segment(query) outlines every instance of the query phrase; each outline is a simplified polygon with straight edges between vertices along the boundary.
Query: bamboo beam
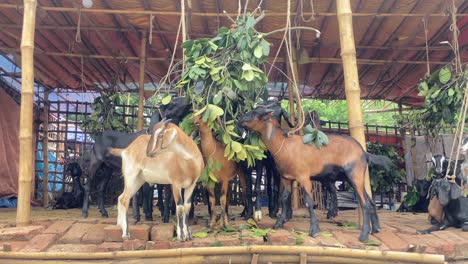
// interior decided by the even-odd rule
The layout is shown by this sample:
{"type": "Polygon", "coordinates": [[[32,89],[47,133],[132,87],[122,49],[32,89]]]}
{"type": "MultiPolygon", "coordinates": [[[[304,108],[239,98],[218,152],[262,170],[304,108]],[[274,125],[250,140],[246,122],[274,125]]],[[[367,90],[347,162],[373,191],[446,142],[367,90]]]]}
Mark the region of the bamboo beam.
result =
{"type": "MultiPolygon", "coordinates": [[[[365,150],[366,148],[366,143],[364,129],[364,125],[362,119],[359,79],[358,75],[354,37],[352,19],[352,15],[350,0],[337,0],[337,15],[340,35],[341,55],[343,62],[343,68],[345,83],[346,100],[348,109],[349,129],[351,136],[359,142],[365,150]]],[[[366,169],[365,182],[365,190],[370,197],[372,197],[372,191],[368,171],[366,169]]]]}
{"type": "Polygon", "coordinates": [[[140,58],[140,65],[139,86],[139,91],[138,112],[138,127],[137,125],[138,130],[144,129],[143,128],[143,121],[144,99],[144,89],[145,65],[146,49],[147,37],[145,32],[143,32],[143,35],[141,39],[140,58]]]}
{"type": "Polygon", "coordinates": [[[16,226],[27,226],[30,222],[30,205],[32,186],[34,157],[33,154],[33,117],[34,83],[34,63],[33,59],[34,53],[34,41],[36,9],[37,2],[34,0],[24,0],[23,27],[22,33],[21,50],[22,87],[21,97],[20,120],[19,143],[19,155],[21,158],[19,159],[18,192],[18,205],[16,219],[16,226]]]}
{"type": "MultiPolygon", "coordinates": [[[[126,60],[131,60],[138,61],[141,59],[139,57],[131,56],[116,56],[108,55],[86,54],[73,53],[55,52],[48,52],[39,50],[35,50],[35,53],[44,55],[53,56],[71,57],[80,58],[82,57],[88,59],[105,59],[126,60]]],[[[367,59],[357,59],[357,64],[381,65],[385,65],[394,63],[403,64],[425,65],[428,62],[424,61],[398,60],[389,60],[367,59]]],[[[323,58],[309,57],[309,63],[337,64],[342,64],[342,60],[339,58],[323,58]]],[[[167,61],[167,58],[155,57],[149,57],[145,59],[148,61],[167,61]]],[[[13,52],[18,52],[19,50],[14,48],[4,47],[0,47],[0,51],[13,52]]],[[[451,62],[449,61],[430,61],[431,64],[438,65],[445,65],[451,62]]],[[[283,58],[277,58],[275,62],[278,63],[283,63],[287,60],[283,58]]],[[[266,60],[270,61],[274,61],[272,57],[271,57],[266,60]]],[[[181,61],[181,58],[175,58],[175,61],[181,61]]]]}
{"type": "Polygon", "coordinates": [[[42,181],[43,187],[43,206],[45,207],[47,206],[49,202],[48,191],[48,179],[49,171],[48,169],[49,165],[48,148],[48,144],[49,112],[49,90],[45,88],[44,95],[44,107],[43,134],[43,140],[42,144],[43,158],[43,183],[42,181]]]}
{"type": "MultiPolygon", "coordinates": [[[[88,253],[52,252],[0,252],[0,259],[45,260],[101,260],[135,259],[162,258],[177,258],[191,256],[208,256],[213,255],[217,256],[224,255],[253,254],[261,254],[260,259],[264,253],[278,256],[306,253],[308,258],[319,258],[318,262],[331,263],[336,263],[333,258],[346,258],[338,263],[363,263],[367,262],[378,263],[388,262],[405,263],[445,263],[445,255],[440,255],[389,251],[367,250],[354,249],[348,248],[297,246],[253,245],[255,246],[210,247],[188,248],[165,249],[159,250],[125,251],[88,253]],[[334,260],[325,261],[330,258],[334,260]]],[[[299,262],[296,259],[295,263],[299,262]]]]}
{"type": "MultiPolygon", "coordinates": [[[[147,15],[168,16],[180,16],[181,12],[171,11],[158,11],[134,9],[112,9],[92,8],[87,9],[81,9],[81,13],[94,13],[117,14],[147,15]]],[[[447,17],[450,16],[442,12],[429,14],[423,13],[385,13],[365,12],[360,13],[353,13],[352,17],[447,17]]],[[[61,7],[41,6],[42,10],[50,12],[78,12],[80,8],[68,7],[61,7]]],[[[324,16],[328,16],[333,17],[338,15],[332,12],[303,12],[304,17],[313,15],[317,17],[324,16]]],[[[209,12],[205,13],[201,12],[193,12],[192,15],[202,17],[216,17],[224,13],[209,12]]],[[[8,4],[0,4],[0,8],[21,10],[23,7],[22,5],[8,4]]],[[[270,12],[266,11],[266,17],[283,17],[287,16],[287,12],[270,12]]],[[[467,17],[468,14],[458,13],[456,17],[467,17]]],[[[236,17],[238,13],[227,13],[232,17],[236,17]]],[[[291,13],[291,16],[295,16],[295,13],[291,13]]]]}

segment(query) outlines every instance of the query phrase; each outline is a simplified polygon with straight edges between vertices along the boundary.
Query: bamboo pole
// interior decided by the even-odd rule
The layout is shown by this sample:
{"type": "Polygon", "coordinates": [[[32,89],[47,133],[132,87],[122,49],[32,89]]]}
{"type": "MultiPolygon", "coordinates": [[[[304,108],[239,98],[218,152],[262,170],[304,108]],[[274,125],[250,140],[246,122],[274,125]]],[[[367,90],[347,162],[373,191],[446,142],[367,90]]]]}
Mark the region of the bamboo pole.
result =
{"type": "Polygon", "coordinates": [[[143,128],[143,121],[144,99],[144,85],[145,69],[146,51],[146,47],[147,39],[146,32],[143,32],[142,34],[140,53],[140,65],[139,86],[139,91],[138,112],[138,130],[144,129],[143,128]]]}
{"type": "MultiPolygon", "coordinates": [[[[349,127],[351,136],[357,140],[365,150],[366,148],[366,143],[364,129],[364,125],[362,120],[362,116],[360,96],[360,89],[356,58],[356,53],[353,29],[352,20],[352,14],[350,0],[336,0],[337,10],[337,14],[340,36],[341,55],[343,62],[343,68],[345,84],[345,91],[348,111],[349,127]]],[[[368,169],[366,169],[365,178],[365,191],[372,199],[372,191],[369,176],[368,169]]],[[[359,215],[359,221],[362,226],[362,213],[360,211],[359,215]]],[[[359,206],[359,211],[363,210],[359,206]]]]}
{"type": "Polygon", "coordinates": [[[32,129],[33,125],[33,108],[34,76],[34,67],[33,62],[36,7],[37,3],[35,0],[24,0],[23,27],[22,33],[21,50],[22,87],[21,96],[20,120],[19,141],[19,155],[21,158],[19,159],[18,192],[18,203],[16,221],[16,226],[27,226],[30,222],[30,203],[31,197],[34,159],[33,158],[33,133],[32,129]]]}
{"type": "Polygon", "coordinates": [[[44,95],[44,110],[43,131],[43,140],[42,144],[43,158],[43,184],[42,182],[43,188],[43,206],[45,207],[47,206],[49,202],[48,185],[48,179],[49,171],[48,169],[49,165],[48,158],[49,160],[48,153],[48,142],[49,112],[49,90],[45,88],[44,95]]]}
{"type": "MultiPolygon", "coordinates": [[[[212,255],[217,256],[221,255],[260,254],[259,259],[264,254],[279,255],[280,257],[286,255],[298,255],[302,253],[307,254],[307,258],[319,258],[325,261],[328,259],[346,259],[350,262],[338,262],[341,263],[361,263],[365,262],[376,263],[382,262],[413,263],[445,263],[445,255],[440,255],[390,251],[364,250],[347,248],[298,246],[255,245],[252,246],[212,247],[186,248],[167,249],[159,250],[129,251],[86,253],[58,252],[0,252],[0,259],[44,260],[93,260],[126,259],[171,258],[177,258],[189,256],[207,256],[212,255]]],[[[296,262],[299,258],[296,256],[296,262]]]]}
{"type": "MultiPolygon", "coordinates": [[[[175,11],[159,11],[135,9],[112,9],[92,8],[84,9],[86,8],[64,7],[41,6],[41,9],[48,12],[67,12],[78,13],[79,10],[83,13],[92,13],[115,14],[149,15],[164,16],[181,16],[181,12],[175,11]]],[[[352,16],[357,17],[447,17],[450,16],[442,12],[440,13],[385,13],[363,12],[361,13],[353,13],[352,16]]],[[[202,17],[214,17],[223,16],[223,13],[213,12],[193,12],[192,15],[202,17]]],[[[328,12],[304,12],[303,15],[308,16],[314,15],[317,17],[323,16],[332,17],[337,15],[336,13],[328,12]]],[[[287,16],[287,12],[270,12],[266,11],[266,17],[283,17],[287,16]]],[[[0,8],[5,8],[21,10],[24,6],[13,4],[0,4],[0,8]]],[[[457,13],[456,17],[467,17],[468,14],[461,13],[457,13]]],[[[227,13],[232,17],[236,17],[238,13],[227,13]]],[[[296,13],[291,13],[291,16],[296,16],[296,13]]],[[[257,14],[258,17],[261,14],[257,14]]]]}

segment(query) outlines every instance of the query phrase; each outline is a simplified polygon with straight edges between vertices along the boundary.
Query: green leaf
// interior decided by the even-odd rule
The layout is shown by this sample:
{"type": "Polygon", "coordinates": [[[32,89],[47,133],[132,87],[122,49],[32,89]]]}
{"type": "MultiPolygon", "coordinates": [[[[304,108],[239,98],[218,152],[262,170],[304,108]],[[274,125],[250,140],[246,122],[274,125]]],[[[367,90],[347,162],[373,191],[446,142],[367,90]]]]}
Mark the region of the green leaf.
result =
{"type": "Polygon", "coordinates": [[[419,90],[422,91],[427,91],[428,89],[428,84],[424,81],[425,82],[421,82],[418,86],[419,90]]]}
{"type": "Polygon", "coordinates": [[[313,138],[314,139],[312,134],[304,134],[302,138],[304,144],[310,144],[313,142],[313,138]]]}
{"type": "Polygon", "coordinates": [[[209,178],[214,182],[218,182],[218,181],[217,177],[214,175],[214,173],[210,171],[209,174],[209,178]]]}
{"type": "Polygon", "coordinates": [[[166,105],[169,104],[172,98],[172,96],[170,95],[168,95],[164,97],[161,101],[162,105],[166,105]]]}
{"type": "Polygon", "coordinates": [[[222,91],[220,91],[222,90],[218,91],[218,93],[216,93],[216,94],[213,98],[213,102],[215,105],[219,105],[222,100],[222,91]]]}
{"type": "Polygon", "coordinates": [[[382,245],[382,243],[378,241],[372,240],[368,240],[368,241],[363,243],[363,244],[368,245],[374,246],[378,246],[382,245]]]}
{"type": "Polygon", "coordinates": [[[242,67],[242,70],[246,71],[251,70],[252,70],[252,66],[250,64],[246,63],[244,63],[242,67]]]}
{"type": "Polygon", "coordinates": [[[192,236],[194,237],[201,238],[205,238],[209,235],[208,234],[207,232],[196,232],[198,233],[193,233],[192,236]]]}
{"type": "Polygon", "coordinates": [[[242,77],[243,78],[248,81],[252,81],[254,78],[254,72],[251,70],[247,70],[243,72],[242,77]]]}
{"type": "Polygon", "coordinates": [[[263,49],[261,45],[257,45],[254,51],[254,56],[257,58],[261,58],[263,54],[263,49]]]}
{"type": "Polygon", "coordinates": [[[205,111],[207,109],[208,105],[205,105],[205,106],[193,114],[194,116],[198,116],[199,115],[205,111]]]}
{"type": "Polygon", "coordinates": [[[310,125],[312,124],[309,124],[303,128],[304,132],[305,133],[309,133],[309,134],[314,132],[315,129],[310,125]]]}
{"type": "Polygon", "coordinates": [[[453,96],[455,92],[454,92],[453,88],[450,88],[448,91],[448,96],[452,97],[453,96]]]}
{"type": "Polygon", "coordinates": [[[236,153],[238,153],[243,149],[241,144],[235,141],[232,141],[231,144],[231,149],[236,153]]]}
{"type": "Polygon", "coordinates": [[[224,110],[218,106],[214,105],[209,105],[209,108],[212,113],[215,117],[222,116],[224,114],[224,110]]]}
{"type": "Polygon", "coordinates": [[[447,84],[451,77],[451,72],[449,68],[447,67],[443,67],[439,72],[439,81],[443,84],[447,84]]]}
{"type": "Polygon", "coordinates": [[[329,232],[328,232],[324,231],[326,232],[321,232],[320,235],[326,237],[333,237],[333,234],[329,232]]]}

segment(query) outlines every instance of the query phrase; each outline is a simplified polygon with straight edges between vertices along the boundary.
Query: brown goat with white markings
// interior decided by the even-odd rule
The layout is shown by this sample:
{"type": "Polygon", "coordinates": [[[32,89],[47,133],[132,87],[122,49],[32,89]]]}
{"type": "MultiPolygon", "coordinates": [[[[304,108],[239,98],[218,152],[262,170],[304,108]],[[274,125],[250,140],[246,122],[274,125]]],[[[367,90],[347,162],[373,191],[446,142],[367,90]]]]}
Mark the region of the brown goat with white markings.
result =
{"type": "Polygon", "coordinates": [[[313,210],[312,191],[312,180],[319,180],[326,177],[327,181],[345,178],[350,182],[356,193],[362,209],[363,218],[363,226],[359,237],[359,241],[368,241],[370,232],[376,233],[380,230],[375,204],[365,191],[365,173],[368,163],[368,155],[357,141],[350,137],[328,135],[329,143],[319,149],[314,145],[304,144],[301,136],[297,135],[287,137],[281,132],[281,128],[277,121],[272,115],[272,110],[265,106],[260,106],[244,115],[240,120],[240,124],[245,128],[260,133],[263,141],[273,156],[279,170],[284,188],[281,195],[282,211],[281,217],[277,221],[273,228],[281,228],[286,221],[291,191],[291,181],[296,179],[303,189],[304,198],[309,212],[310,222],[309,235],[315,237],[320,230],[313,210]]]}
{"type": "Polygon", "coordinates": [[[188,136],[177,126],[173,124],[166,124],[167,120],[154,125],[151,136],[145,135],[137,137],[126,149],[110,149],[109,153],[113,155],[120,155],[122,158],[122,170],[124,178],[124,190],[118,199],[118,212],[117,225],[121,226],[124,240],[129,237],[128,227],[127,212],[129,200],[143,184],[144,182],[162,184],[171,184],[176,205],[177,223],[177,235],[178,239],[184,241],[192,238],[188,225],[188,216],[191,206],[190,199],[204,165],[203,157],[194,141],[188,136]],[[184,201],[182,201],[182,189],[184,189],[184,201]]]}
{"type": "MultiPolygon", "coordinates": [[[[245,195],[246,188],[244,171],[239,164],[232,160],[227,159],[224,155],[225,145],[214,138],[211,129],[208,124],[201,120],[199,115],[194,116],[194,121],[197,125],[200,133],[201,145],[201,149],[206,165],[209,159],[215,164],[219,162],[222,169],[213,171],[213,172],[217,179],[217,183],[221,185],[221,195],[220,199],[221,209],[221,221],[223,226],[228,226],[228,211],[227,213],[228,202],[227,198],[229,181],[237,175],[239,176],[241,187],[245,195]]],[[[211,228],[215,227],[216,221],[215,198],[215,189],[207,186],[207,190],[209,194],[209,200],[211,211],[209,226],[211,228]]]]}

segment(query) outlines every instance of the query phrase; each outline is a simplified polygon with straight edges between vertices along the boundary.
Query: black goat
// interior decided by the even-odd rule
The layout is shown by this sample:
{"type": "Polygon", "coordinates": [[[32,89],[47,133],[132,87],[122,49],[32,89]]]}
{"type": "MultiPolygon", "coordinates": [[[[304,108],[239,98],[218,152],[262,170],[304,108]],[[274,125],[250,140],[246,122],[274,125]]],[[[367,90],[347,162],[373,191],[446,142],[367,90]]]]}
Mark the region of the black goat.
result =
{"type": "Polygon", "coordinates": [[[427,234],[439,230],[443,230],[449,227],[462,228],[463,231],[468,231],[468,197],[463,197],[463,191],[457,183],[447,180],[447,178],[434,180],[430,188],[430,192],[432,196],[436,196],[444,209],[444,215],[442,223],[437,223],[431,227],[425,230],[417,231],[418,234],[427,234]]]}
{"type": "Polygon", "coordinates": [[[63,194],[57,201],[53,208],[56,209],[65,209],[78,208],[82,206],[83,202],[84,189],[81,184],[80,179],[82,175],[82,170],[79,164],[75,162],[73,162],[68,165],[66,172],[70,173],[72,177],[72,192],[64,192],[63,194]]]}
{"type": "MultiPolygon", "coordinates": [[[[101,135],[96,138],[95,143],[91,152],[89,175],[89,179],[84,187],[85,192],[82,212],[82,216],[86,218],[88,216],[90,185],[95,175],[97,170],[103,163],[108,167],[112,169],[121,169],[121,158],[107,155],[108,148],[126,148],[139,136],[146,133],[148,130],[142,130],[135,133],[125,133],[114,131],[104,131],[101,135]]],[[[185,104],[185,97],[176,97],[168,104],[160,107],[162,117],[170,117],[174,123],[178,123],[186,116],[190,109],[190,104],[185,104]]],[[[104,207],[104,191],[107,183],[101,182],[97,185],[99,186],[98,205],[100,213],[104,217],[108,217],[108,214],[104,207]]],[[[141,188],[147,192],[141,196],[146,197],[151,197],[151,202],[145,203],[145,215],[148,219],[152,219],[152,187],[146,186],[145,188],[141,188]]],[[[151,118],[149,130],[158,122],[162,119],[160,115],[157,111],[151,118]]],[[[139,211],[134,207],[134,217],[136,221],[139,221],[139,211]]],[[[104,180],[108,182],[111,175],[110,173],[106,179],[104,180]]]]}
{"type": "Polygon", "coordinates": [[[464,160],[455,160],[447,158],[443,155],[434,155],[432,158],[432,163],[434,167],[434,170],[436,178],[444,178],[446,175],[448,169],[448,175],[450,176],[454,175],[460,181],[464,181],[463,176],[461,172],[461,167],[464,160]]]}

